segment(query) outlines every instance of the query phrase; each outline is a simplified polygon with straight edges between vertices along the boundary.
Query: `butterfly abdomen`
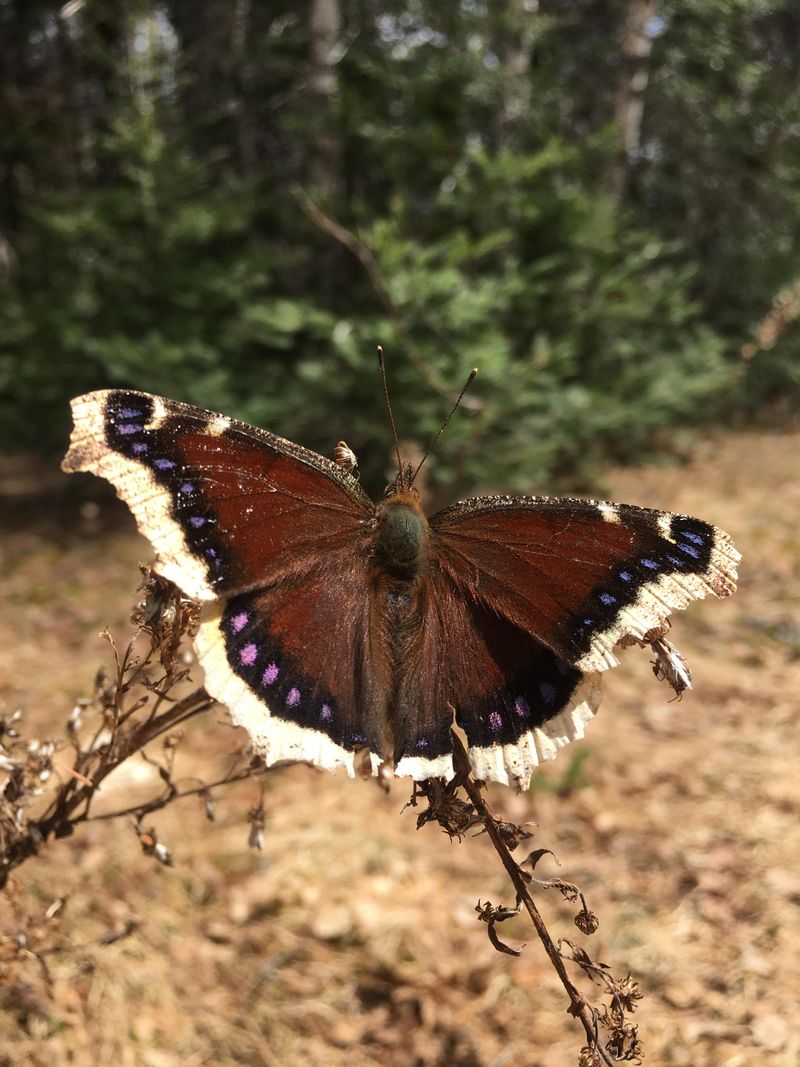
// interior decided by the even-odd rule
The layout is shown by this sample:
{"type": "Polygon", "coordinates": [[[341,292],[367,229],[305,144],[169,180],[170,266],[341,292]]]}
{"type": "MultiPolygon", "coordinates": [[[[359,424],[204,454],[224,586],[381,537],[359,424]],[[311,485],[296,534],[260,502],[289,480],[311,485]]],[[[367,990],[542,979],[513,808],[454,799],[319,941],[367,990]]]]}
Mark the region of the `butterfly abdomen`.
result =
{"type": "Polygon", "coordinates": [[[410,493],[395,496],[384,504],[378,514],[375,545],[375,559],[380,569],[390,576],[406,580],[413,579],[427,559],[429,539],[428,523],[416,498],[410,493]]]}

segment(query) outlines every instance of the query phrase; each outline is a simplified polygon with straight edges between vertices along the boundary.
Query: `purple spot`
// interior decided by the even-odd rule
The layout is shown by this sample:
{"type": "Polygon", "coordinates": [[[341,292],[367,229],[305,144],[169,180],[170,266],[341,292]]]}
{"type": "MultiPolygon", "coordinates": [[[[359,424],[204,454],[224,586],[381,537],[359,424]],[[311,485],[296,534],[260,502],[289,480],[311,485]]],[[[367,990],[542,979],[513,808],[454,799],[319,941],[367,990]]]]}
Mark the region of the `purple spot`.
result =
{"type": "Polygon", "coordinates": [[[529,705],[523,696],[518,696],[515,701],[515,713],[522,718],[528,717],[530,713],[529,705]]]}
{"type": "Polygon", "coordinates": [[[497,732],[502,728],[503,722],[502,718],[498,712],[494,711],[489,714],[488,720],[490,728],[493,732],[497,732]]]}
{"type": "Polygon", "coordinates": [[[696,559],[698,559],[700,554],[697,548],[688,545],[678,544],[678,549],[684,553],[687,554],[696,559]]]}
{"type": "Polygon", "coordinates": [[[632,576],[630,572],[624,570],[619,572],[619,576],[622,581],[628,582],[632,580],[632,576]]]}
{"type": "Polygon", "coordinates": [[[262,685],[273,685],[279,674],[279,667],[273,662],[264,670],[262,677],[262,685]]]}
{"type": "Polygon", "coordinates": [[[185,482],[181,485],[179,490],[181,494],[190,494],[195,491],[195,487],[193,483],[189,482],[185,482]]]}
{"type": "MultiPolygon", "coordinates": [[[[320,711],[320,717],[323,721],[330,722],[333,718],[333,712],[329,705],[323,704],[320,711]]],[[[277,673],[277,667],[276,670],[277,673]]]]}
{"type": "Polygon", "coordinates": [[[681,536],[697,545],[701,545],[704,544],[705,540],[704,536],[685,530],[679,532],[681,536]]]}
{"type": "Polygon", "coordinates": [[[539,684],[539,691],[543,699],[546,704],[554,704],[556,699],[557,692],[555,686],[549,682],[545,681],[539,684]]]}
{"type": "Polygon", "coordinates": [[[189,519],[189,523],[193,528],[198,529],[205,525],[206,521],[205,517],[199,516],[191,516],[189,519]]]}
{"type": "Polygon", "coordinates": [[[177,465],[172,460],[165,458],[158,458],[154,460],[154,466],[160,470],[168,470],[172,469],[177,465]]]}
{"type": "Polygon", "coordinates": [[[589,618],[585,618],[583,621],[584,626],[592,626],[593,624],[593,619],[589,618]]]}
{"type": "Polygon", "coordinates": [[[353,733],[351,739],[353,744],[362,745],[368,744],[366,735],[359,733],[353,733]]]}
{"type": "Polygon", "coordinates": [[[299,689],[292,687],[286,697],[285,703],[287,707],[293,707],[299,704],[301,699],[301,695],[299,689]]]}
{"type": "Polygon", "coordinates": [[[148,451],[149,446],[145,443],[141,442],[137,442],[132,445],[132,451],[136,454],[142,454],[148,451]]]}
{"type": "Polygon", "coordinates": [[[213,548],[207,548],[206,551],[206,555],[213,559],[216,559],[218,555],[217,550],[213,548]]]}
{"type": "Polygon", "coordinates": [[[116,413],[117,417],[127,419],[140,417],[143,413],[141,410],[132,408],[121,408],[116,413]]]}
{"type": "Polygon", "coordinates": [[[230,627],[233,633],[239,633],[247,624],[249,620],[249,613],[245,612],[241,612],[231,618],[230,623],[230,627]]]}
{"type": "Polygon", "coordinates": [[[677,568],[681,568],[685,566],[685,561],[669,554],[666,558],[670,562],[677,568]]]}
{"type": "Polygon", "coordinates": [[[419,749],[427,749],[429,742],[425,737],[421,737],[415,742],[415,747],[419,749]]]}
{"type": "Polygon", "coordinates": [[[617,603],[617,598],[610,594],[605,592],[599,593],[598,599],[605,605],[609,605],[617,603]]]}
{"type": "Polygon", "coordinates": [[[643,566],[649,569],[654,570],[659,568],[659,564],[652,560],[646,558],[642,558],[641,562],[643,566]]]}
{"type": "Polygon", "coordinates": [[[143,427],[139,424],[127,423],[117,425],[117,430],[120,435],[130,435],[138,433],[142,431],[143,427]]]}
{"type": "Polygon", "coordinates": [[[257,658],[258,652],[258,648],[256,644],[252,643],[247,643],[240,651],[239,655],[241,664],[244,666],[253,666],[257,658]]]}

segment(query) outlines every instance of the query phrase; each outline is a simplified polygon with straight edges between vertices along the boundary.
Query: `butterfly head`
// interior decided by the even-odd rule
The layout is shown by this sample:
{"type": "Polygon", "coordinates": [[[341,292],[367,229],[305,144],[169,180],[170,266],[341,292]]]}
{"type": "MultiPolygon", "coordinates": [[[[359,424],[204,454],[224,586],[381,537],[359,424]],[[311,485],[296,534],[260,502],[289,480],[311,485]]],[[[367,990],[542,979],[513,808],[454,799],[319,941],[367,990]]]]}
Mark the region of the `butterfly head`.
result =
{"type": "Polygon", "coordinates": [[[408,493],[417,501],[421,498],[413,483],[416,475],[416,471],[411,463],[401,463],[397,474],[394,480],[385,487],[384,494],[385,498],[389,498],[394,496],[399,493],[408,493]]]}

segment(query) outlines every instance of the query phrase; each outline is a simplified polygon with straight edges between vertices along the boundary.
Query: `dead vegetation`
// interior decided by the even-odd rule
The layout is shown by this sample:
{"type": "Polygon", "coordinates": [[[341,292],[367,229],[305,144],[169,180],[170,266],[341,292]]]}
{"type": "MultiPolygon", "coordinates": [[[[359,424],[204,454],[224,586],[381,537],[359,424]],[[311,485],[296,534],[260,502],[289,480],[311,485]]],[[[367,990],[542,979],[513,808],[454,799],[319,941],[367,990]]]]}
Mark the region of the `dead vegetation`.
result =
{"type": "Polygon", "coordinates": [[[168,619],[158,647],[191,621],[180,598],[141,611],[136,686],[114,672],[74,705],[104,655],[95,634],[106,621],[123,634],[126,590],[141,545],[128,533],[110,535],[92,515],[81,539],[56,539],[52,531],[10,530],[5,538],[1,672],[10,771],[33,796],[19,827],[39,831],[15,840],[6,815],[4,837],[27,861],[12,874],[0,907],[0,1043],[13,1063],[207,1064],[522,1064],[574,1067],[581,1041],[556,976],[488,843],[494,832],[554,931],[574,933],[554,946],[567,959],[580,995],[606,993],[605,1040],[612,1056],[629,1020],[642,989],[647,995],[637,1017],[651,1063],[713,1065],[796,1064],[798,876],[790,858],[799,854],[796,697],[800,658],[796,624],[800,579],[795,461],[800,439],[740,437],[709,446],[689,471],[625,472],[612,487],[617,498],[701,514],[730,529],[745,554],[742,591],[732,602],[698,605],[677,623],[681,646],[690,656],[697,688],[680,703],[669,705],[643,654],[629,651],[585,744],[563,754],[525,797],[494,789],[419,796],[416,814],[462,836],[488,831],[459,847],[429,826],[413,834],[405,784],[384,795],[372,783],[350,782],[304,768],[280,769],[224,792],[210,784],[259,770],[222,713],[192,714],[200,699],[177,650],[170,668],[187,691],[172,701],[148,652],[154,617],[168,619]],[[557,870],[544,844],[553,846],[582,890],[540,872],[557,870]],[[133,749],[84,733],[93,714],[133,749]],[[70,804],[57,814],[46,807],[54,784],[65,785],[70,804]],[[137,750],[142,721],[148,723],[149,761],[123,753],[137,750]],[[55,841],[55,828],[78,820],[81,831],[55,841]],[[102,785],[87,808],[86,789],[103,767],[102,785]],[[33,735],[60,739],[53,748],[28,744],[33,735]],[[483,922],[495,947],[479,936],[483,922]]]}

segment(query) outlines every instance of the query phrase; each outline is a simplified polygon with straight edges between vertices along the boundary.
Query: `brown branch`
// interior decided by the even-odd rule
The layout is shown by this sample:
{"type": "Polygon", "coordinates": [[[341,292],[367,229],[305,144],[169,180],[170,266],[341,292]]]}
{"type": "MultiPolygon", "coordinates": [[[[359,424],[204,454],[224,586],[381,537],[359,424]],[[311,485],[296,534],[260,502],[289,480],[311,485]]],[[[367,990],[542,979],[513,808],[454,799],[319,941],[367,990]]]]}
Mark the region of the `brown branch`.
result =
{"type": "MultiPolygon", "coordinates": [[[[301,207],[317,226],[336,240],[357,258],[364,268],[374,289],[410,360],[432,389],[453,404],[459,394],[443,385],[432,371],[414,343],[400,310],[394,301],[386,284],[375,256],[359,237],[330,216],[314,202],[302,186],[295,184],[289,190],[301,207]]],[[[483,403],[475,397],[465,397],[461,402],[463,407],[474,412],[482,410],[483,403]]]]}
{"type": "Polygon", "coordinates": [[[191,718],[210,709],[216,703],[201,687],[174,705],[156,720],[145,723],[114,744],[78,752],[74,768],[70,769],[72,776],[56,793],[44,814],[39,818],[28,823],[26,829],[13,841],[0,858],[0,889],[4,886],[12,870],[39,851],[40,846],[49,839],[70,836],[77,825],[91,818],[89,813],[93,797],[103,781],[127,759],[158,737],[191,718]]]}
{"type": "Polygon", "coordinates": [[[586,1000],[572,982],[567,972],[562,958],[531,895],[525,874],[513,858],[497,825],[497,821],[489,809],[478,785],[472,775],[466,750],[459,736],[453,730],[454,762],[457,769],[456,781],[463,786],[515,889],[518,903],[524,906],[551,962],[570,1000],[569,1013],[579,1019],[582,1024],[591,1047],[596,1050],[606,1064],[613,1066],[614,1060],[600,1039],[595,1018],[586,1000]]]}
{"type": "Polygon", "coordinates": [[[784,333],[800,316],[800,279],[795,279],[776,294],[769,309],[758,323],[753,341],[746,344],[740,349],[739,375],[743,374],[747,367],[759,353],[772,349],[784,333]]]}
{"type": "Polygon", "coordinates": [[[131,815],[141,818],[175,800],[262,773],[264,765],[250,759],[244,768],[239,756],[219,780],[182,791],[172,779],[178,727],[215,706],[215,701],[202,686],[179,697],[189,672],[179,655],[181,642],[193,634],[197,623],[197,607],[173,585],[143,567],[142,600],[133,611],[136,628],[123,651],[119,651],[109,633],[104,633],[114,658],[111,675],[102,670],[95,677],[93,697],[78,702],[66,722],[73,754],[69,765],[57,755],[64,750],[64,743],[28,741],[18,733],[18,715],[9,722],[0,719],[1,754],[7,778],[0,793],[0,887],[5,885],[11,872],[52,839],[70,836],[82,822],[131,815]],[[140,753],[147,760],[146,748],[163,738],[166,760],[155,764],[165,786],[154,799],[94,817],[91,811],[94,798],[104,781],[126,761],[140,753]],[[25,816],[47,780],[52,788],[44,811],[32,818],[25,816]],[[86,740],[81,741],[82,715],[89,717],[86,740]]]}
{"type": "Polygon", "coordinates": [[[266,773],[273,768],[267,768],[259,760],[236,772],[225,776],[213,782],[201,784],[190,789],[180,790],[171,783],[162,795],[147,802],[125,808],[90,816],[81,817],[74,821],[105,821],[127,816],[133,816],[140,818],[159,810],[171,803],[192,796],[201,796],[216,788],[266,773]]]}

